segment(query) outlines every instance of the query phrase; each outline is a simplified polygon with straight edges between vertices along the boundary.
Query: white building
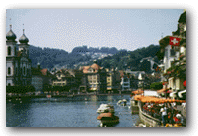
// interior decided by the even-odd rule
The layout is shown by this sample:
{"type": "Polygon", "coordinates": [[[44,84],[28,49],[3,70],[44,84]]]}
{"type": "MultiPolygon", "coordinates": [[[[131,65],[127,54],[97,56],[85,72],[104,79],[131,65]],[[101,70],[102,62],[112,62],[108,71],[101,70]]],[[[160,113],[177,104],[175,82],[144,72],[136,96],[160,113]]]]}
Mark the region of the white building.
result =
{"type": "Polygon", "coordinates": [[[121,85],[122,91],[127,90],[131,89],[130,88],[130,78],[125,75],[124,74],[121,78],[121,85]]]}
{"type": "Polygon", "coordinates": [[[20,38],[19,40],[20,44],[17,44],[16,37],[16,36],[12,30],[12,26],[10,24],[10,30],[6,35],[6,85],[9,86],[21,85],[24,86],[31,85],[31,61],[29,58],[29,46],[28,44],[29,40],[25,35],[23,29],[23,34],[20,38]]]}

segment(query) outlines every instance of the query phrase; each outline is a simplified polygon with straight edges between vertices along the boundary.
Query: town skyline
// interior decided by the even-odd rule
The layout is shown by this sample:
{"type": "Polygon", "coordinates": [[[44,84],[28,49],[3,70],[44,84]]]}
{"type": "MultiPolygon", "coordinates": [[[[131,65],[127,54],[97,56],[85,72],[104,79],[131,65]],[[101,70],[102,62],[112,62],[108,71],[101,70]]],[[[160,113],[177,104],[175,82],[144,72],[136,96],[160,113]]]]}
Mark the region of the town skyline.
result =
{"type": "Polygon", "coordinates": [[[171,35],[172,31],[177,29],[177,21],[179,16],[183,11],[183,9],[116,9],[7,9],[6,14],[6,31],[9,31],[10,27],[10,24],[12,24],[12,29],[17,36],[17,41],[23,33],[24,28],[26,36],[30,39],[29,44],[32,45],[43,48],[55,48],[62,49],[68,52],[70,52],[76,47],[85,45],[89,48],[90,47],[96,48],[107,47],[111,48],[114,47],[118,49],[125,49],[129,51],[135,50],[139,48],[146,47],[153,44],[157,46],[160,38],[166,35],[171,35]]]}

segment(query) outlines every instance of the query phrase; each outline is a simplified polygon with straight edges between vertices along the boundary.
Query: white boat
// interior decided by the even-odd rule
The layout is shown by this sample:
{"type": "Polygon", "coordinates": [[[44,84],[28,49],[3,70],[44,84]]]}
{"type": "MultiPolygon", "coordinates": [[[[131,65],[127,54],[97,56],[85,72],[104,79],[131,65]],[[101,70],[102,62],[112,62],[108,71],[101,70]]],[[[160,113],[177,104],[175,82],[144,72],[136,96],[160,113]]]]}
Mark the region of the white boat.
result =
{"type": "Polygon", "coordinates": [[[108,113],[106,112],[114,113],[114,107],[112,105],[106,104],[101,104],[99,108],[97,109],[97,113],[108,113]]]}
{"type": "Polygon", "coordinates": [[[119,105],[126,106],[127,100],[125,99],[121,100],[120,99],[117,103],[117,105],[119,105]]]}

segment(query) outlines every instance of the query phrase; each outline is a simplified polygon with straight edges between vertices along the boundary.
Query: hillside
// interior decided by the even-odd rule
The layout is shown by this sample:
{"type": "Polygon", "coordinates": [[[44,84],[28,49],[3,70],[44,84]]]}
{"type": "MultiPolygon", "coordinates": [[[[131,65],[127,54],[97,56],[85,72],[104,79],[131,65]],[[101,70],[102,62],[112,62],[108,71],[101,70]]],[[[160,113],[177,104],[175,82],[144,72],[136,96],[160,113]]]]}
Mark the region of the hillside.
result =
{"type": "MultiPolygon", "coordinates": [[[[157,45],[149,45],[151,46],[141,48],[133,51],[121,51],[112,56],[105,57],[104,59],[98,60],[98,64],[103,67],[108,67],[106,68],[115,67],[113,68],[117,67],[118,69],[122,69],[129,68],[132,70],[142,70],[147,72],[151,72],[150,66],[151,66],[150,62],[146,60],[142,61],[142,63],[139,62],[144,58],[151,57],[152,57],[155,62],[158,63],[158,58],[157,60],[156,54],[159,50],[161,48],[157,45]]],[[[157,65],[153,66],[156,67],[156,66],[157,65]]]]}
{"type": "Polygon", "coordinates": [[[65,51],[60,49],[48,48],[44,48],[36,47],[32,45],[30,45],[30,58],[32,61],[32,67],[36,67],[38,62],[39,62],[42,68],[46,68],[51,69],[55,67],[59,68],[62,67],[73,68],[78,67],[81,65],[88,65],[94,62],[93,61],[93,60],[97,60],[98,64],[103,67],[108,68],[112,67],[116,67],[119,69],[129,68],[133,70],[139,70],[150,71],[150,62],[146,61],[147,60],[143,61],[140,65],[140,60],[147,57],[153,57],[155,62],[158,62],[156,55],[157,51],[159,51],[159,46],[157,45],[152,45],[133,51],[121,50],[117,50],[114,46],[113,48],[103,47],[99,49],[100,48],[92,48],[94,47],[87,48],[87,46],[76,47],[71,51],[73,52],[69,53],[65,51]]]}

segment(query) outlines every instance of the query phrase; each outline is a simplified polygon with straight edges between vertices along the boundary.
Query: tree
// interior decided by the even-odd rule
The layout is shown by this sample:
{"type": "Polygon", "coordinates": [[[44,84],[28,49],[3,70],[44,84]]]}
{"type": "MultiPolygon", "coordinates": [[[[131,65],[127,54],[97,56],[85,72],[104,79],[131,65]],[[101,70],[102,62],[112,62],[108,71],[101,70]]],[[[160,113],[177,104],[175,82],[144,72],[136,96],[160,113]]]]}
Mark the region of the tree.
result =
{"type": "Polygon", "coordinates": [[[150,89],[158,90],[163,88],[163,86],[162,82],[154,82],[156,83],[152,83],[150,86],[150,89]]]}

